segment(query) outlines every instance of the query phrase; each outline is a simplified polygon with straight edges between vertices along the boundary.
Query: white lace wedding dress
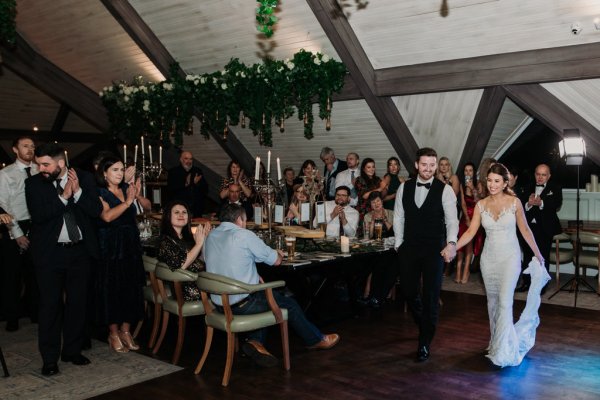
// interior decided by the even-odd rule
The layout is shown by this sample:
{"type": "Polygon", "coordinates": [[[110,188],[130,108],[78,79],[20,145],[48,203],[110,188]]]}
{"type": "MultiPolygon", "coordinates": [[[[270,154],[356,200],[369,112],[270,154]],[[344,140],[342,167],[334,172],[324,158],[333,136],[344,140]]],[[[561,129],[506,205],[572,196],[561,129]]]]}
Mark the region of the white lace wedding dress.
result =
{"type": "Polygon", "coordinates": [[[540,296],[540,291],[550,278],[546,270],[534,256],[524,273],[530,273],[532,277],[526,305],[518,322],[513,325],[513,298],[515,289],[521,269],[521,253],[516,232],[516,203],[496,216],[485,210],[479,202],[478,205],[481,215],[481,223],[485,230],[486,237],[481,259],[481,271],[485,286],[487,297],[491,336],[487,356],[494,364],[502,367],[519,365],[527,352],[534,346],[536,329],[539,324],[538,310],[541,301],[540,296]]]}

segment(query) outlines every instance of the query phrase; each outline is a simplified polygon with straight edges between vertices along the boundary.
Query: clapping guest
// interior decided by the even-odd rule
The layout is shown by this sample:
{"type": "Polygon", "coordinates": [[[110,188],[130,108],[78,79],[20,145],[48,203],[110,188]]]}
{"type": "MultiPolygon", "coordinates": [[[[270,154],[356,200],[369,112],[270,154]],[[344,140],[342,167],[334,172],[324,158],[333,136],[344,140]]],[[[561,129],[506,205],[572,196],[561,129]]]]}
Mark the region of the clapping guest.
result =
{"type": "Polygon", "coordinates": [[[222,180],[220,191],[220,198],[225,200],[228,196],[228,193],[230,185],[233,184],[239,185],[241,189],[240,199],[243,201],[251,197],[253,192],[252,185],[250,181],[241,167],[239,161],[232,160],[229,164],[227,168],[227,177],[222,180]]]}
{"type": "Polygon", "coordinates": [[[384,208],[393,211],[396,198],[396,193],[401,183],[404,183],[405,178],[399,176],[400,170],[400,160],[396,157],[390,157],[387,161],[387,172],[382,180],[382,186],[383,204],[384,208]]]}
{"type": "MultiPolygon", "coordinates": [[[[324,202],[327,228],[326,233],[327,237],[339,238],[341,234],[350,237],[355,237],[357,231],[359,219],[359,214],[353,207],[349,206],[350,189],[345,186],[336,187],[335,200],[324,202]]],[[[313,228],[318,226],[317,217],[313,221],[313,228]]]]}
{"type": "Polygon", "coordinates": [[[221,205],[221,209],[225,207],[228,204],[237,204],[243,206],[250,219],[253,215],[253,208],[251,204],[249,198],[243,201],[241,200],[242,190],[240,185],[234,184],[230,184],[228,188],[228,194],[227,198],[221,205]]]}
{"type": "MultiPolygon", "coordinates": [[[[166,206],[163,216],[161,227],[161,238],[158,256],[158,260],[166,264],[171,270],[184,269],[194,272],[199,272],[205,269],[204,263],[200,260],[199,256],[203,246],[206,237],[211,230],[211,226],[208,222],[197,226],[195,233],[192,233],[190,222],[190,213],[188,207],[184,202],[175,201],[166,206]]],[[[183,282],[183,296],[185,301],[199,301],[201,298],[198,288],[194,282],[183,282]]]]}
{"type": "Polygon", "coordinates": [[[365,158],[362,162],[360,175],[355,182],[355,187],[357,191],[359,200],[356,208],[362,219],[367,212],[370,211],[370,203],[368,199],[372,192],[382,192],[381,184],[382,180],[376,174],[376,169],[374,160],[371,158],[365,158]]]}
{"type": "Polygon", "coordinates": [[[449,157],[441,157],[439,161],[438,170],[436,177],[446,184],[451,186],[456,196],[458,197],[460,188],[460,182],[458,177],[453,172],[452,166],[448,158],[449,157]]]}
{"type": "Polygon", "coordinates": [[[139,349],[130,332],[130,326],[143,318],[144,309],[143,290],[145,283],[145,276],[142,258],[142,252],[136,220],[137,211],[134,202],[139,193],[139,185],[124,183],[125,168],[122,161],[116,157],[106,157],[101,161],[96,174],[99,195],[102,207],[99,224],[100,261],[96,276],[96,283],[99,323],[108,325],[109,331],[108,341],[110,348],[116,352],[122,353],[139,349]]]}
{"type": "Polygon", "coordinates": [[[286,217],[290,222],[291,225],[299,225],[301,222],[301,204],[308,201],[308,197],[305,190],[303,186],[299,184],[293,185],[293,191],[294,193],[290,202],[286,216],[286,217]]]}
{"type": "MultiPolygon", "coordinates": [[[[461,185],[460,192],[460,196],[462,215],[459,224],[459,238],[467,230],[473,217],[474,209],[479,200],[478,183],[475,173],[475,167],[473,163],[467,162],[464,167],[464,185],[461,185]]],[[[467,244],[464,248],[458,251],[457,255],[455,283],[467,283],[469,279],[472,257],[480,254],[483,243],[483,232],[480,230],[472,241],[467,244]]]]}

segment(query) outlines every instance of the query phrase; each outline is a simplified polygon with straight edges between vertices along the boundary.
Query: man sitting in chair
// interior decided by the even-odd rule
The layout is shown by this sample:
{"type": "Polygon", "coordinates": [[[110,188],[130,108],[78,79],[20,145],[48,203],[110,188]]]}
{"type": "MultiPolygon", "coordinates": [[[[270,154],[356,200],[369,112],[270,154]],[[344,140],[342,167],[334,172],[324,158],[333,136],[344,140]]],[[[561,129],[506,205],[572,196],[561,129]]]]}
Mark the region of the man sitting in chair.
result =
{"type": "MultiPolygon", "coordinates": [[[[207,272],[218,274],[250,284],[258,284],[261,279],[257,271],[256,262],[262,262],[275,266],[281,264],[283,253],[273,250],[252,232],[246,229],[246,214],[242,206],[235,204],[227,204],[220,212],[220,226],[212,230],[205,242],[204,251],[207,272]]],[[[304,341],[308,349],[329,349],[335,346],[339,340],[339,334],[322,334],[316,326],[309,322],[298,304],[293,298],[287,297],[277,292],[273,292],[274,298],[279,306],[288,310],[288,322],[296,332],[304,341]]],[[[260,366],[273,366],[277,364],[277,359],[265,349],[266,329],[262,329],[255,331],[249,332],[241,349],[260,366]]],[[[251,294],[235,295],[230,296],[231,308],[234,314],[255,314],[270,310],[264,291],[251,294]]],[[[211,295],[212,302],[219,307],[222,306],[221,296],[211,295]]]]}

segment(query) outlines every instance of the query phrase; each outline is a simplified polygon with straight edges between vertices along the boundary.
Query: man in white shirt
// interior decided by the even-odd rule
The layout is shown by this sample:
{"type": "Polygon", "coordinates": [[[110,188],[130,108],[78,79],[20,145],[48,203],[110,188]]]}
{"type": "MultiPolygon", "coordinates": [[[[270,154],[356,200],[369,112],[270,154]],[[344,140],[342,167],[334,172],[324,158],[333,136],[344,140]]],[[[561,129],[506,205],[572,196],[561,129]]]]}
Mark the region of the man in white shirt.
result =
{"type": "Polygon", "coordinates": [[[430,344],[435,333],[439,312],[439,299],[444,261],[448,262],[455,257],[458,226],[456,203],[457,199],[451,187],[434,177],[437,166],[437,153],[432,148],[422,148],[417,151],[415,167],[418,171],[418,176],[403,183],[398,190],[395,204],[394,219],[395,247],[401,261],[401,283],[404,295],[419,329],[419,343],[417,353],[417,361],[422,362],[430,358],[430,344]],[[446,254],[446,261],[440,254],[446,254]]]}
{"type": "Polygon", "coordinates": [[[33,162],[35,145],[32,139],[28,137],[19,137],[13,141],[12,149],[16,156],[16,161],[0,171],[0,205],[13,219],[12,224],[7,227],[9,234],[2,238],[1,247],[4,258],[1,269],[2,293],[2,302],[7,323],[6,331],[14,331],[18,329],[19,307],[23,284],[25,284],[25,299],[28,303],[29,312],[32,320],[37,321],[37,302],[38,296],[29,247],[29,240],[28,235],[31,225],[30,215],[27,207],[25,195],[25,179],[38,173],[37,165],[33,162]]]}
{"type": "MultiPolygon", "coordinates": [[[[359,213],[349,205],[350,188],[343,186],[339,186],[335,192],[335,200],[325,202],[325,217],[327,225],[326,236],[337,238],[342,234],[349,237],[355,237],[359,220],[359,213]]],[[[313,222],[314,227],[318,227],[317,218],[315,218],[313,222]]]]}
{"type": "Polygon", "coordinates": [[[346,161],[348,169],[342,171],[337,175],[335,183],[336,187],[337,188],[341,186],[347,186],[351,190],[349,203],[351,207],[355,207],[358,203],[358,195],[354,185],[355,180],[360,175],[359,164],[359,157],[357,153],[351,152],[346,157],[346,161]]]}

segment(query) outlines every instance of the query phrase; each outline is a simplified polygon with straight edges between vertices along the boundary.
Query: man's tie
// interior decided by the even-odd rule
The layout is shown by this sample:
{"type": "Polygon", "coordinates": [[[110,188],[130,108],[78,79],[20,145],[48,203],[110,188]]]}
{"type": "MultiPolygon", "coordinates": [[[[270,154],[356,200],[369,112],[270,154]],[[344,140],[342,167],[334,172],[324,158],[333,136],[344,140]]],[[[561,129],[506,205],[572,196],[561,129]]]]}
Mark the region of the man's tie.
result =
{"type": "Polygon", "coordinates": [[[354,189],[354,185],[355,171],[351,171],[351,182],[352,186],[351,193],[350,197],[352,198],[356,198],[357,196],[357,192],[355,188],[354,189]]]}
{"type": "MultiPolygon", "coordinates": [[[[73,203],[73,196],[68,201],[67,208],[63,215],[67,231],[69,238],[73,243],[77,243],[81,238],[77,224],[75,215],[73,211],[69,206],[73,203]]],[[[64,191],[61,185],[61,178],[56,179],[56,188],[58,195],[62,195],[64,191]]]]}
{"type": "Polygon", "coordinates": [[[340,217],[338,214],[339,228],[339,234],[340,238],[345,235],[344,228],[340,217]]]}
{"type": "Polygon", "coordinates": [[[426,183],[423,183],[417,182],[417,186],[419,187],[422,186],[426,188],[426,189],[430,189],[431,188],[431,184],[430,182],[426,183]]]}
{"type": "Polygon", "coordinates": [[[26,173],[28,178],[30,178],[32,176],[31,173],[31,167],[25,167],[24,169],[26,173]]]}

